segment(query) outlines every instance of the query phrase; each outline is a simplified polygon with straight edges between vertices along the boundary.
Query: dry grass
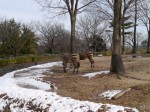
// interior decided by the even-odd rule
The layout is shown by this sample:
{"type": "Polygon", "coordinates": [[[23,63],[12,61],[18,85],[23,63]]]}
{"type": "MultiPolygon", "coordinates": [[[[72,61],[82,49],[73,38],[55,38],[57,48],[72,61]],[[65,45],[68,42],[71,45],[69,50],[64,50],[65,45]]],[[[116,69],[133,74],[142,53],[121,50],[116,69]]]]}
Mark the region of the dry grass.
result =
{"type": "Polygon", "coordinates": [[[57,85],[55,86],[58,87],[58,91],[57,91],[59,95],[70,97],[81,100],[87,100],[100,103],[111,103],[119,105],[135,107],[139,109],[140,111],[141,112],[149,112],[150,110],[150,62],[150,58],[129,58],[128,56],[124,56],[123,59],[124,64],[126,71],[126,72],[125,76],[121,76],[121,79],[118,79],[115,74],[103,75],[98,75],[90,79],[80,76],[86,73],[104,70],[109,70],[111,57],[107,56],[105,57],[96,57],[94,58],[95,62],[95,68],[91,69],[90,67],[90,63],[88,59],[84,60],[81,60],[81,66],[79,70],[79,73],[75,74],[72,73],[73,70],[68,70],[68,72],[67,73],[63,73],[63,69],[60,67],[53,67],[52,71],[56,74],[52,75],[46,75],[43,80],[49,80],[57,85]],[[129,87],[133,88],[132,89],[131,91],[124,95],[120,98],[116,100],[107,100],[99,97],[98,94],[107,90],[118,89],[125,89],[129,87]]]}

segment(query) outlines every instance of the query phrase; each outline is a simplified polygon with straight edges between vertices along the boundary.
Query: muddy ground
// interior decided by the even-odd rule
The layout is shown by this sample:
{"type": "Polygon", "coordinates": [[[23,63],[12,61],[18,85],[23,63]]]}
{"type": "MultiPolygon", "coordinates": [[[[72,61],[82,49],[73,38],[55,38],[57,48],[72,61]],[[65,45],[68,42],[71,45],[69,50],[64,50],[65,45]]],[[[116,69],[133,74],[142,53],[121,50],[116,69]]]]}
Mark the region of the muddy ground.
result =
{"type": "Polygon", "coordinates": [[[139,112],[150,112],[150,57],[143,57],[133,58],[130,56],[123,56],[123,62],[125,67],[126,73],[124,76],[120,76],[121,79],[118,79],[116,75],[111,73],[107,75],[97,75],[94,77],[90,79],[87,77],[80,76],[86,73],[100,71],[105,70],[109,70],[110,68],[110,63],[111,57],[107,56],[104,57],[94,57],[95,63],[95,68],[91,69],[90,67],[90,63],[88,59],[80,61],[81,65],[80,70],[79,68],[79,73],[75,74],[72,73],[73,69],[69,69],[67,73],[63,73],[63,71],[62,67],[53,67],[52,70],[54,73],[54,75],[45,75],[44,80],[48,80],[54,83],[58,89],[57,92],[60,95],[68,97],[71,97],[75,99],[82,100],[86,100],[95,102],[100,103],[106,103],[120,105],[124,106],[135,107],[141,111],[139,112]],[[113,100],[108,100],[104,98],[99,97],[98,94],[108,90],[120,89],[123,90],[127,88],[133,88],[129,92],[117,99],[113,100]]]}

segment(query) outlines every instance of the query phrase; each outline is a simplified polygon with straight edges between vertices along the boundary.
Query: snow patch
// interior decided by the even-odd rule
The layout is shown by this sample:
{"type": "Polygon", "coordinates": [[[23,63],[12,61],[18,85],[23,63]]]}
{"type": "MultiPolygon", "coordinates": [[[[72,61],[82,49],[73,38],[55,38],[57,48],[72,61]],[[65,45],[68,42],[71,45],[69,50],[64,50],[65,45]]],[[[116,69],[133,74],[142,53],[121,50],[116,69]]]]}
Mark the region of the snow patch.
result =
{"type": "Polygon", "coordinates": [[[104,56],[101,54],[96,55],[99,57],[100,57],[104,56]]]}
{"type": "Polygon", "coordinates": [[[102,71],[98,72],[88,73],[81,76],[86,77],[87,77],[91,78],[97,75],[108,74],[111,72],[109,71],[102,71]]]}
{"type": "MultiPolygon", "coordinates": [[[[99,109],[102,110],[106,109],[109,112],[116,112],[120,111],[124,112],[126,108],[129,109],[133,110],[133,112],[139,112],[137,109],[133,108],[126,107],[107,104],[96,103],[87,101],[81,101],[73,99],[69,97],[63,97],[56,94],[58,93],[45,91],[46,90],[53,89],[50,82],[43,82],[40,78],[39,76],[48,69],[53,66],[62,66],[61,62],[52,62],[54,63],[49,63],[26,68],[8,73],[1,77],[0,78],[0,83],[1,81],[0,88],[0,110],[3,110],[7,105],[10,107],[10,111],[13,112],[28,112],[35,111],[40,110],[38,111],[55,112],[71,112],[69,111],[76,112],[86,112],[90,111],[97,112],[99,109]],[[22,84],[23,85],[29,85],[35,87],[39,89],[34,89],[24,88],[20,86],[18,86],[22,84]],[[14,77],[15,72],[19,77],[14,77]]],[[[107,73],[110,71],[108,71],[104,72],[97,72],[93,74],[107,73]]]]}
{"type": "Polygon", "coordinates": [[[113,97],[117,94],[121,92],[123,90],[108,90],[100,94],[98,94],[98,96],[103,97],[107,99],[112,99],[112,97],[113,97]]]}

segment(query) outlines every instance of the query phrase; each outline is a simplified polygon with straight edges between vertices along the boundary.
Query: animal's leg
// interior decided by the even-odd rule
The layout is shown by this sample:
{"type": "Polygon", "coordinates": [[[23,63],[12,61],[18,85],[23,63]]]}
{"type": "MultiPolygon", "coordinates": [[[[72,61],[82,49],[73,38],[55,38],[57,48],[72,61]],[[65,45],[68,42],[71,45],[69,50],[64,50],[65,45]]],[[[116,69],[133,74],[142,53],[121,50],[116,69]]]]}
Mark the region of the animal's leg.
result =
{"type": "Polygon", "coordinates": [[[77,62],[76,66],[77,70],[76,73],[78,73],[80,65],[80,62],[77,62]]]}
{"type": "Polygon", "coordinates": [[[95,63],[91,62],[91,68],[94,68],[94,64],[95,63]]]}
{"type": "Polygon", "coordinates": [[[74,67],[73,73],[75,73],[75,63],[73,63],[73,67],[74,67]]]}
{"type": "Polygon", "coordinates": [[[74,72],[76,72],[77,74],[78,70],[78,63],[76,61],[74,64],[74,72]]]}
{"type": "Polygon", "coordinates": [[[72,68],[73,64],[71,62],[70,64],[70,68],[72,68]]]}
{"type": "Polygon", "coordinates": [[[75,73],[75,69],[74,67],[73,73],[75,73]]]}
{"type": "Polygon", "coordinates": [[[76,73],[78,73],[79,69],[77,66],[77,70],[76,73]]]}
{"type": "Polygon", "coordinates": [[[63,62],[63,69],[65,73],[67,72],[66,67],[67,69],[67,63],[65,62],[63,62]]]}
{"type": "Polygon", "coordinates": [[[93,61],[93,67],[94,69],[94,65],[95,63],[93,59],[93,61]]]}

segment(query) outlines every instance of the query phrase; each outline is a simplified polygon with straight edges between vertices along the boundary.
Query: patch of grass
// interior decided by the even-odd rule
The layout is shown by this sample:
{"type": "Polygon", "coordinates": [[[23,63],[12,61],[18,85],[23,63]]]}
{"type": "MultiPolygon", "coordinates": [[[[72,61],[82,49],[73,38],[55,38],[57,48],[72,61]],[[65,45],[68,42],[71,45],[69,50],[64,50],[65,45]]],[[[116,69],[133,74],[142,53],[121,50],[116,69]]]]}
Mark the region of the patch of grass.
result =
{"type": "Polygon", "coordinates": [[[32,62],[32,57],[19,57],[15,58],[16,60],[16,64],[25,63],[32,62]]]}
{"type": "Polygon", "coordinates": [[[58,58],[58,55],[50,55],[42,56],[38,55],[40,56],[23,56],[14,58],[6,59],[0,59],[0,66],[4,66],[14,64],[19,64],[33,62],[42,61],[51,60],[55,58],[58,58]]]}
{"type": "Polygon", "coordinates": [[[8,59],[3,59],[5,60],[0,60],[0,66],[3,66],[8,65],[12,63],[12,61],[8,59]]]}
{"type": "Polygon", "coordinates": [[[110,51],[103,51],[102,54],[104,56],[111,56],[112,54],[112,52],[110,51]]]}

